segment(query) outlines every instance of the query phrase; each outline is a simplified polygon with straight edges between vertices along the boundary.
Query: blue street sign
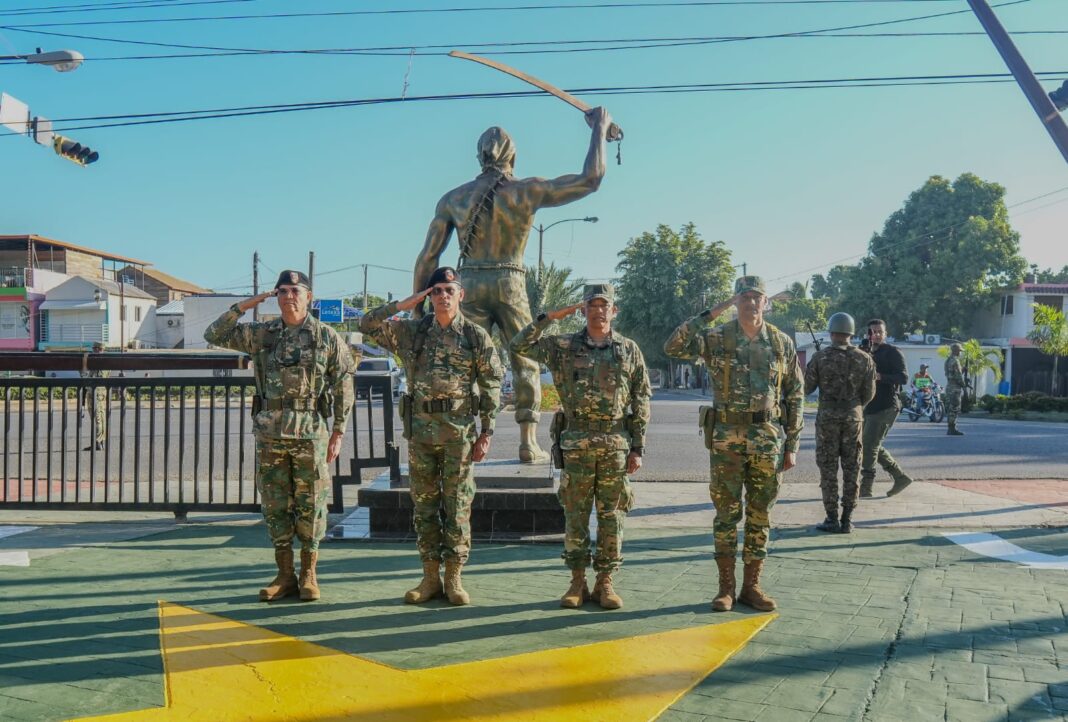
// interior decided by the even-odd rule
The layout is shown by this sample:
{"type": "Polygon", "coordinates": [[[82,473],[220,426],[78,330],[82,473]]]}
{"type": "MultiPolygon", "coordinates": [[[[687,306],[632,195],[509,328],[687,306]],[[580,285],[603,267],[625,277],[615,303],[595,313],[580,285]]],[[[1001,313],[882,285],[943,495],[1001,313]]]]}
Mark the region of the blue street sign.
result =
{"type": "Polygon", "coordinates": [[[343,319],[343,302],[339,299],[324,299],[319,301],[319,321],[326,323],[342,323],[343,319]]]}

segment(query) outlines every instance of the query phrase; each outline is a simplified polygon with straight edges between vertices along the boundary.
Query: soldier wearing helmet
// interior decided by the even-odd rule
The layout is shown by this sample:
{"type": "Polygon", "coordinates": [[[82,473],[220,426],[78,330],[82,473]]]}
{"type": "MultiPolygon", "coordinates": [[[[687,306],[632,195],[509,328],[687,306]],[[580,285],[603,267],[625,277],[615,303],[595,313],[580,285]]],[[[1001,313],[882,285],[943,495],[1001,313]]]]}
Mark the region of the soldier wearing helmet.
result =
{"type": "Polygon", "coordinates": [[[957,428],[957,419],[960,412],[961,404],[965,383],[960,357],[962,350],[961,344],[953,343],[950,347],[950,354],[945,363],[944,370],[947,381],[946,394],[946,406],[948,427],[946,435],[960,436],[965,434],[957,428]]]}
{"type": "Polygon", "coordinates": [[[805,394],[820,392],[816,424],[816,459],[820,474],[820,484],[826,515],[825,520],[815,528],[820,531],[850,533],[853,528],[851,517],[858,500],[863,408],[875,395],[875,363],[871,356],[852,345],[850,340],[856,330],[853,316],[840,312],[830,316],[828,328],[832,341],[830,346],[817,352],[808,364],[805,373],[805,394]],[[840,463],[842,470],[841,515],[839,518],[838,468],[840,463]]]}

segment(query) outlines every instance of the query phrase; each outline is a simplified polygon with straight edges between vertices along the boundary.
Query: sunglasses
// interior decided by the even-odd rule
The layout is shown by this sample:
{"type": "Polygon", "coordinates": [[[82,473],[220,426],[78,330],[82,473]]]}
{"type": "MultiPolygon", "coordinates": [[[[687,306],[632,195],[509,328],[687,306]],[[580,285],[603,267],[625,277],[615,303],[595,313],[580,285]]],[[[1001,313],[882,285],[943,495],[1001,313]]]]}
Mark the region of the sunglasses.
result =
{"type": "Polygon", "coordinates": [[[443,296],[441,295],[455,296],[459,291],[461,287],[450,285],[448,286],[436,286],[432,288],[431,294],[434,296],[443,296]]]}

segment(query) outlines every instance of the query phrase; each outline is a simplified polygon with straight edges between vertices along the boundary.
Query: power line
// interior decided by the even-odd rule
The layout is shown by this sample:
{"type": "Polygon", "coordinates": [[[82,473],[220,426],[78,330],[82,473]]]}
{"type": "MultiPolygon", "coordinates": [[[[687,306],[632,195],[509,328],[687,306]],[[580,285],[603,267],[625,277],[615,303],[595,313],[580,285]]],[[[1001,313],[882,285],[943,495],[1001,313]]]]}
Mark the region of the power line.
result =
{"type": "MultiPolygon", "coordinates": [[[[740,39],[740,36],[684,37],[529,41],[494,43],[472,43],[456,42],[444,44],[340,48],[239,50],[193,53],[85,57],[86,62],[131,61],[233,57],[254,57],[259,58],[294,55],[317,55],[442,56],[447,55],[446,49],[465,49],[469,51],[488,52],[495,55],[530,54],[554,54],[574,52],[610,52],[707,44],[740,39]],[[573,47],[579,45],[594,45],[594,47],[573,47]],[[525,47],[532,49],[513,49],[525,47]]],[[[985,31],[939,31],[927,32],[828,33],[815,35],[796,35],[770,39],[802,39],[915,38],[980,37],[987,40],[985,31]]],[[[1068,35],[1068,29],[1046,29],[1013,31],[1013,36],[1034,35],[1068,35]]],[[[0,61],[0,65],[14,64],[25,65],[22,60],[0,61]]]]}
{"type": "Polygon", "coordinates": [[[256,2],[258,0],[124,0],[120,2],[111,2],[88,4],[49,6],[34,8],[17,8],[0,11],[0,16],[46,15],[125,10],[131,9],[136,10],[158,8],[171,8],[183,6],[224,4],[256,2]]]}
{"type": "Polygon", "coordinates": [[[344,267],[332,269],[327,271],[317,272],[316,277],[329,275],[358,268],[367,267],[382,270],[394,271],[411,275],[414,272],[410,269],[406,269],[366,263],[360,263],[344,267]]]}
{"type": "MultiPolygon", "coordinates": [[[[200,50],[257,53],[269,53],[273,51],[263,49],[184,44],[124,39],[40,30],[34,28],[50,26],[49,25],[3,25],[0,29],[31,34],[145,46],[173,48],[189,50],[200,50]]],[[[725,38],[699,43],[711,44],[785,38],[862,29],[951,16],[972,12],[968,9],[903,18],[801,31],[760,35],[749,35],[725,38]]],[[[1031,2],[1031,0],[1009,0],[993,7],[999,8],[1031,2]]],[[[317,51],[302,51],[311,54],[322,54],[317,51]]],[[[583,7],[609,7],[603,5],[583,7]]],[[[136,22],[134,21],[113,21],[117,22],[136,22]]],[[[927,0],[911,0],[926,2],[927,0]]],[[[372,55],[376,53],[361,53],[372,55]]]]}
{"type": "MultiPolygon", "coordinates": [[[[58,119],[54,123],[72,123],[100,120],[117,122],[94,123],[56,128],[56,132],[89,129],[108,128],[285,113],[395,103],[432,102],[485,99],[549,97],[541,91],[498,92],[376,98],[210,109],[58,119]]],[[[571,93],[581,95],[618,95],[663,93],[746,92],[765,90],[808,90],[815,89],[979,84],[1013,82],[1008,73],[932,76],[900,76],[876,78],[853,78],[789,81],[752,81],[748,82],[587,88],[568,89],[571,93]]],[[[1042,71],[1035,74],[1041,76],[1065,76],[1068,71],[1042,71]]],[[[17,136],[22,134],[10,132],[4,135],[17,136]]]]}

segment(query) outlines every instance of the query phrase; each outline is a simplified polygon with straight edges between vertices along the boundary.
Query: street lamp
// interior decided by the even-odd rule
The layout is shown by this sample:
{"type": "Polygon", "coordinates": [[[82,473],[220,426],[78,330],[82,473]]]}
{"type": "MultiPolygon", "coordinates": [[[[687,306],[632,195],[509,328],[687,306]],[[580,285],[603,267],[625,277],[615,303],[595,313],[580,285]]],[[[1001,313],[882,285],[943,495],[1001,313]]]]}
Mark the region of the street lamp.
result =
{"type": "Polygon", "coordinates": [[[543,236],[545,231],[557,225],[568,222],[579,222],[598,223],[598,217],[585,217],[583,218],[578,218],[564,219],[553,223],[548,226],[540,225],[537,228],[539,234],[538,253],[538,273],[537,280],[540,285],[542,276],[544,266],[543,259],[543,236]]]}
{"type": "Polygon", "coordinates": [[[0,56],[0,60],[24,60],[29,64],[48,66],[59,72],[69,72],[78,68],[84,60],[84,56],[79,52],[71,50],[63,50],[43,52],[38,48],[36,53],[27,55],[16,55],[0,56]]]}

